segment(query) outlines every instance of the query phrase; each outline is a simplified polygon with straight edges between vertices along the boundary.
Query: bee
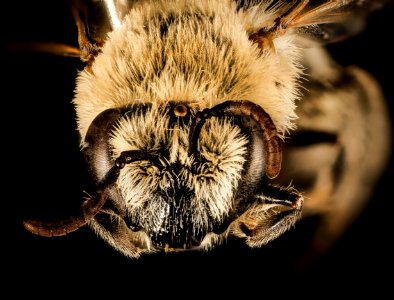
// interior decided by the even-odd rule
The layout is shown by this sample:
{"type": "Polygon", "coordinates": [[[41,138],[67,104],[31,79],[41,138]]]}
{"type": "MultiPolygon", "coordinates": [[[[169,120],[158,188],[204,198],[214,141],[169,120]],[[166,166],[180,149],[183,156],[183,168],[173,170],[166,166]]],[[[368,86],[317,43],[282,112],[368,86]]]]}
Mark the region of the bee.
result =
{"type": "Polygon", "coordinates": [[[134,258],[161,251],[209,250],[231,238],[240,239],[251,248],[262,247],[291,229],[303,216],[322,214],[325,218],[316,240],[330,244],[338,237],[363,206],[388,159],[390,139],[389,122],[382,93],[374,79],[358,67],[345,68],[335,63],[324,47],[325,43],[341,40],[359,32],[369,13],[378,7],[377,1],[212,1],[159,0],[155,1],[69,1],[78,32],[78,48],[61,45],[50,51],[80,58],[85,67],[77,73],[75,92],[72,102],[75,108],[81,151],[94,186],[77,211],[65,219],[49,221],[30,219],[24,221],[25,228],[34,234],[51,237],[66,235],[86,225],[113,248],[127,257],[134,258]]]}

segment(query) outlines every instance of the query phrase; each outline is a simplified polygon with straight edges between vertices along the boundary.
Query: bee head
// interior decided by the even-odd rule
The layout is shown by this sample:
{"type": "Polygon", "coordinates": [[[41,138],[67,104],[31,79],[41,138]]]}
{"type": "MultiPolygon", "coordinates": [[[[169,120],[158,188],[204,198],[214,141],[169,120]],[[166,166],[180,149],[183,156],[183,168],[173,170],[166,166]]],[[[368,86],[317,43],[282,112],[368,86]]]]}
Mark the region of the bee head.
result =
{"type": "Polygon", "coordinates": [[[114,206],[125,208],[121,219],[134,231],[142,233],[156,247],[185,248],[198,247],[209,232],[222,231],[228,229],[221,224],[228,224],[238,213],[239,203],[245,204],[265,179],[277,176],[280,168],[280,143],[275,134],[275,128],[269,117],[262,108],[248,101],[227,101],[212,108],[198,111],[185,102],[169,102],[164,105],[140,104],[120,109],[109,109],[98,115],[91,125],[86,136],[84,153],[91,174],[99,189],[107,189],[113,204],[107,205],[110,210],[114,206]],[[116,185],[108,185],[103,182],[116,182],[116,185]],[[115,167],[120,170],[112,175],[115,167]],[[111,176],[117,177],[108,181],[111,176]]]}

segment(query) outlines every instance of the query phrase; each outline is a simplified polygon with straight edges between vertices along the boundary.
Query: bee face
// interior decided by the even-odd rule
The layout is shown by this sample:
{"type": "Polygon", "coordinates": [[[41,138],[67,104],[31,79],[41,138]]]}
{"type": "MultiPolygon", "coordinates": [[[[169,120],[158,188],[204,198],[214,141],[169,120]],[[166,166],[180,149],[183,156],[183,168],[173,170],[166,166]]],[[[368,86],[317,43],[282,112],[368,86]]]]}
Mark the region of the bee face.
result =
{"type": "Polygon", "coordinates": [[[171,103],[161,106],[150,105],[127,111],[117,122],[109,141],[113,160],[120,156],[122,152],[131,150],[151,153],[152,158],[144,161],[136,161],[125,166],[119,174],[118,187],[122,199],[125,203],[127,218],[133,222],[133,228],[143,229],[154,242],[155,247],[167,244],[177,247],[193,243],[199,245],[203,237],[225,218],[232,206],[232,200],[237,190],[247,156],[247,138],[244,130],[235,121],[228,118],[221,119],[213,118],[204,125],[199,136],[199,154],[190,156],[190,130],[195,113],[187,104],[171,103]]]}

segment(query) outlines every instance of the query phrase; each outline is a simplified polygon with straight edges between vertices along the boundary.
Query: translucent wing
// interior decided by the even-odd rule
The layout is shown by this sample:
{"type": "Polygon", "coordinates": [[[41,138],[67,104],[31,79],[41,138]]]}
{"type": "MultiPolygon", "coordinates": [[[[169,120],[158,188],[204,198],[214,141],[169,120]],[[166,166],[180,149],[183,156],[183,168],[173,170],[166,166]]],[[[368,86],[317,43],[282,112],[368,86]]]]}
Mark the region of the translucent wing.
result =
{"type": "Polygon", "coordinates": [[[266,10],[274,9],[276,12],[276,19],[266,27],[261,28],[259,32],[255,33],[253,37],[254,40],[261,38],[274,37],[285,33],[290,29],[298,31],[301,34],[325,43],[330,43],[345,39],[362,31],[366,25],[368,17],[375,11],[393,3],[393,0],[333,0],[329,1],[319,0],[304,0],[292,1],[274,0],[272,1],[237,1],[239,9],[250,9],[250,7],[256,5],[267,4],[266,10]]]}
{"type": "Polygon", "coordinates": [[[106,40],[106,34],[120,26],[121,21],[131,7],[130,1],[114,0],[106,0],[102,1],[94,0],[69,0],[70,5],[78,30],[78,41],[81,53],[80,56],[83,61],[91,62],[100,50],[100,48],[106,40]]]}
{"type": "Polygon", "coordinates": [[[107,33],[115,29],[120,25],[121,21],[131,7],[130,1],[114,0],[106,0],[102,1],[92,0],[69,0],[70,6],[77,24],[78,30],[86,36],[86,39],[93,43],[101,44],[106,38],[107,33]]]}
{"type": "Polygon", "coordinates": [[[339,10],[347,17],[342,19],[338,22],[321,24],[317,32],[319,37],[324,41],[329,43],[340,41],[352,36],[356,35],[362,31],[363,31],[366,26],[367,21],[369,17],[373,12],[381,9],[387,5],[394,3],[392,0],[355,0],[351,1],[341,1],[344,2],[350,2],[344,6],[339,10]]]}

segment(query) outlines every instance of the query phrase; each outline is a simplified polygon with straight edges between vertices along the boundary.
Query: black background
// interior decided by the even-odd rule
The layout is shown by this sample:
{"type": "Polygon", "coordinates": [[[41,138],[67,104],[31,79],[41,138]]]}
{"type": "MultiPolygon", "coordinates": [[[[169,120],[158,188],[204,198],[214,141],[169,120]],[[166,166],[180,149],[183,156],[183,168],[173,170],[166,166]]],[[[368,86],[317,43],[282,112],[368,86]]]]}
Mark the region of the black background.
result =
{"type": "MultiPolygon", "coordinates": [[[[313,222],[303,222],[274,242],[261,249],[251,250],[237,244],[224,245],[208,253],[185,253],[149,255],[137,260],[125,258],[96,237],[85,227],[64,237],[48,238],[34,236],[24,230],[21,224],[23,217],[34,214],[40,215],[59,214],[59,207],[76,207],[83,197],[84,180],[86,175],[78,148],[79,142],[76,127],[74,110],[71,104],[76,74],[83,66],[77,58],[65,58],[23,50],[19,42],[40,41],[60,42],[77,45],[77,32],[66,1],[39,1],[26,3],[13,2],[2,6],[2,38],[5,43],[2,67],[2,145],[4,165],[3,194],[4,213],[3,242],[5,286],[11,289],[15,298],[22,293],[40,296],[78,295],[87,294],[121,293],[129,298],[156,296],[177,298],[233,295],[240,291],[242,298],[252,296],[263,299],[271,295],[278,297],[291,294],[317,297],[348,292],[354,295],[370,291],[378,295],[390,291],[390,274],[393,270],[392,223],[393,204],[392,187],[393,166],[391,162],[376,188],[373,196],[365,210],[330,252],[306,270],[300,269],[294,261],[301,255],[313,229],[313,222]]],[[[376,12],[369,18],[368,27],[359,35],[343,42],[328,46],[335,58],[344,65],[354,64],[362,67],[374,75],[381,84],[387,100],[391,116],[393,111],[394,89],[392,81],[393,60],[393,5],[389,5],[386,9],[376,12]]]]}

